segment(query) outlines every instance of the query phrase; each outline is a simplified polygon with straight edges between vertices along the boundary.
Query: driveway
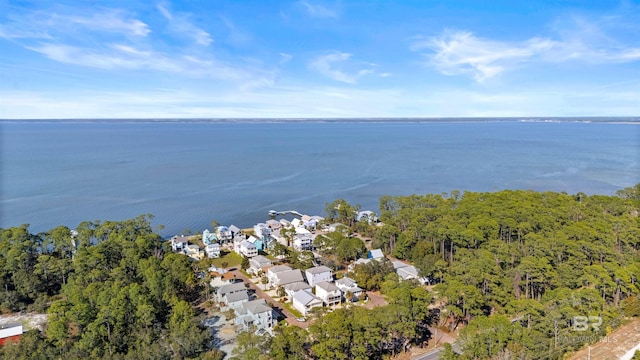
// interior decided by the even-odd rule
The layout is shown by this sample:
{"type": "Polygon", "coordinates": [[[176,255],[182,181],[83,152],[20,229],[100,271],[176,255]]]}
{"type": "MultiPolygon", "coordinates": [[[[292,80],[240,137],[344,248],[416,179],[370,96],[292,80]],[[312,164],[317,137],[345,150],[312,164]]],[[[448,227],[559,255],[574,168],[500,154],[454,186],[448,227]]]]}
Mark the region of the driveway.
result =
{"type": "Polygon", "coordinates": [[[256,295],[261,298],[266,300],[266,302],[272,306],[275,311],[283,315],[288,324],[300,327],[305,329],[309,327],[309,322],[301,322],[296,320],[296,316],[289,311],[281,305],[281,303],[275,300],[251,281],[248,277],[238,270],[235,270],[230,272],[235,275],[235,277],[243,280],[250,288],[254,290],[256,295]]]}

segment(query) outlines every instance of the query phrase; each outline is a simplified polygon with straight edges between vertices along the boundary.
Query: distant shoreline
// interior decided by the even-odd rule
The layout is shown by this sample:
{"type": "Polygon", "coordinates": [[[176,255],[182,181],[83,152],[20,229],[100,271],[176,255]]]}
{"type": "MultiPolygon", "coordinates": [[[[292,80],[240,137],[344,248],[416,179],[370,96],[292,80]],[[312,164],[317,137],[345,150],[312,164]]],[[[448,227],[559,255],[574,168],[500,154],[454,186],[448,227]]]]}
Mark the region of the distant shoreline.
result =
{"type": "Polygon", "coordinates": [[[640,124],[640,117],[630,116],[632,117],[436,117],[380,118],[107,118],[85,119],[80,118],[68,119],[0,119],[0,122],[9,123],[252,123],[329,123],[499,123],[503,122],[508,123],[518,122],[523,123],[597,123],[620,124],[640,124]]]}

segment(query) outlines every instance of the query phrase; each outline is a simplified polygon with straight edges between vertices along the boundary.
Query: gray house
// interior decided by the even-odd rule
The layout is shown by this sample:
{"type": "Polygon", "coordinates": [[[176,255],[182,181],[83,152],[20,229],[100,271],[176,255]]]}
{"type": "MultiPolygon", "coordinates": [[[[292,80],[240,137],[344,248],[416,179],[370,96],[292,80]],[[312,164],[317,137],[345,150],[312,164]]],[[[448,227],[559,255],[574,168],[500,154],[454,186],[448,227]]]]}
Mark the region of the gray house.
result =
{"type": "Polygon", "coordinates": [[[249,330],[252,325],[258,330],[262,330],[271,333],[275,324],[275,321],[272,308],[268,306],[264,299],[258,299],[252,301],[244,302],[241,307],[235,310],[236,316],[235,323],[243,328],[243,330],[249,330]]]}

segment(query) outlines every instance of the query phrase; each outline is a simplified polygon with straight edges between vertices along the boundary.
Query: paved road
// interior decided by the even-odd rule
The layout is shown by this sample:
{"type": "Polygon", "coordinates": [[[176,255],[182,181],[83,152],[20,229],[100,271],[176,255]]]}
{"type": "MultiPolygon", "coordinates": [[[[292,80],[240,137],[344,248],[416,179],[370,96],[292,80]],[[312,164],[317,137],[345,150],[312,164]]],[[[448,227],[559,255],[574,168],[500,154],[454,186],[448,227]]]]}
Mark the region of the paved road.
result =
{"type": "Polygon", "coordinates": [[[234,270],[230,272],[238,278],[243,280],[245,284],[249,284],[249,287],[254,290],[257,296],[266,300],[277,311],[284,315],[286,320],[288,324],[297,326],[303,328],[309,328],[309,322],[301,322],[296,320],[296,316],[282,306],[282,304],[275,300],[255,284],[245,275],[241,272],[237,270],[234,270]]]}

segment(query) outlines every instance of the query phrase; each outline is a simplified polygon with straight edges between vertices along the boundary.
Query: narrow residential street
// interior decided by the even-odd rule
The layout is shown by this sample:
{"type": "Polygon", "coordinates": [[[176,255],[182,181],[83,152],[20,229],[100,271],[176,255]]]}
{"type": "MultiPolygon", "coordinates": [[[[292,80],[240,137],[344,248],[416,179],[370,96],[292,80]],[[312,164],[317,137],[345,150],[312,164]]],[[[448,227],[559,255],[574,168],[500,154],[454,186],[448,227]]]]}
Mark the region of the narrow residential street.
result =
{"type": "Polygon", "coordinates": [[[248,277],[238,270],[234,270],[230,272],[237,278],[243,280],[245,284],[249,284],[249,287],[254,290],[257,296],[261,298],[266,300],[276,311],[284,315],[286,320],[288,324],[297,326],[305,329],[309,327],[309,323],[296,320],[296,316],[282,306],[280,302],[279,302],[274,299],[250,280],[248,277]]]}

